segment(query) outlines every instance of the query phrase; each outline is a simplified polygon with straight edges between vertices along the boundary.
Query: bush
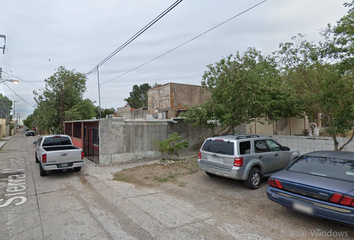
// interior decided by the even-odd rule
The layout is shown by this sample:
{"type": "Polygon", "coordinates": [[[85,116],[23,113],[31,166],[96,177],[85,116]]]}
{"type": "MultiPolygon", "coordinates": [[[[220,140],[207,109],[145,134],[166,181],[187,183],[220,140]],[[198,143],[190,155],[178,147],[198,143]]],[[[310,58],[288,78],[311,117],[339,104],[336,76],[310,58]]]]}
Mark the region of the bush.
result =
{"type": "Polygon", "coordinates": [[[168,155],[171,160],[173,154],[179,158],[179,150],[186,148],[189,146],[189,142],[181,139],[183,138],[176,133],[171,133],[173,134],[169,134],[167,139],[163,140],[159,140],[153,139],[152,142],[155,148],[155,150],[161,152],[162,156],[167,155],[168,155]]]}

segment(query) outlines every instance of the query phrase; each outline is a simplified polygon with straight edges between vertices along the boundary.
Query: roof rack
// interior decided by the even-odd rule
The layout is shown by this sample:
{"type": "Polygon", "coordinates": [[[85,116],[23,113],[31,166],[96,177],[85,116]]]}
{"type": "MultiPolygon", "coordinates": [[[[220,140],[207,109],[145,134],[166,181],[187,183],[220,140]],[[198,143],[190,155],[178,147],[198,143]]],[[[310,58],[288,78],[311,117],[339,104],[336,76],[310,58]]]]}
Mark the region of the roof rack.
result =
{"type": "Polygon", "coordinates": [[[252,134],[248,134],[246,135],[238,135],[236,136],[236,140],[239,139],[251,138],[262,137],[259,135],[252,134]]]}
{"type": "Polygon", "coordinates": [[[252,134],[244,134],[240,135],[232,134],[222,134],[220,135],[213,135],[212,137],[230,136],[235,136],[236,141],[237,140],[239,139],[252,138],[261,137],[260,135],[252,134]]]}

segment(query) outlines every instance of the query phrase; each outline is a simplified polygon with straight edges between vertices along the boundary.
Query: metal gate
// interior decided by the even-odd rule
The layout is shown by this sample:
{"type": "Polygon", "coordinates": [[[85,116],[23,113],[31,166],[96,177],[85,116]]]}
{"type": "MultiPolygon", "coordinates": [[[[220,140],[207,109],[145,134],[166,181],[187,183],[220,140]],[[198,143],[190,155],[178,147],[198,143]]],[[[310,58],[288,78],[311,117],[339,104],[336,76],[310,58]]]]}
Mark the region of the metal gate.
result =
{"type": "Polygon", "coordinates": [[[92,161],[97,164],[99,164],[99,142],[98,127],[89,127],[85,126],[84,129],[84,152],[85,158],[86,158],[92,161]]]}

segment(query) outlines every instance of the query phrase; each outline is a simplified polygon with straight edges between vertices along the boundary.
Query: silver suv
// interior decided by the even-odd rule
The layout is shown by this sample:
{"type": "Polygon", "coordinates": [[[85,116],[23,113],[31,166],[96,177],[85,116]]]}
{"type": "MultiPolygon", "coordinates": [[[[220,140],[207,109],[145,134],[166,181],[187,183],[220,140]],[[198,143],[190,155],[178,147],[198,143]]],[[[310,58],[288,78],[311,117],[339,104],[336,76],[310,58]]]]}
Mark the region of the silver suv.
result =
{"type": "Polygon", "coordinates": [[[225,135],[212,137],[205,140],[200,150],[198,158],[198,165],[200,169],[205,171],[210,176],[220,176],[244,181],[244,185],[251,189],[257,189],[259,186],[261,181],[261,177],[266,177],[279,170],[284,168],[300,154],[298,151],[292,151],[287,147],[280,144],[273,139],[256,135],[225,135]]]}

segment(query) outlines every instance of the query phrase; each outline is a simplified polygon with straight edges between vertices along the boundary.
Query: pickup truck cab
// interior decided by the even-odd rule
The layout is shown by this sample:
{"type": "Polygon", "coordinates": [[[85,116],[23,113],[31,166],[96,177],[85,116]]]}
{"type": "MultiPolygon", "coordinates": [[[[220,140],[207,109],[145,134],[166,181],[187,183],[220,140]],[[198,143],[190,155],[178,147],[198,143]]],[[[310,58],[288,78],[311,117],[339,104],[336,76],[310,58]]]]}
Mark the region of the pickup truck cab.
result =
{"type": "Polygon", "coordinates": [[[40,176],[46,176],[49,170],[64,170],[71,169],[76,172],[80,171],[84,163],[84,154],[82,149],[77,147],[72,144],[71,138],[67,135],[46,135],[39,138],[35,145],[36,148],[35,153],[35,159],[38,164],[39,162],[40,176]]]}

